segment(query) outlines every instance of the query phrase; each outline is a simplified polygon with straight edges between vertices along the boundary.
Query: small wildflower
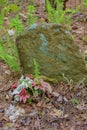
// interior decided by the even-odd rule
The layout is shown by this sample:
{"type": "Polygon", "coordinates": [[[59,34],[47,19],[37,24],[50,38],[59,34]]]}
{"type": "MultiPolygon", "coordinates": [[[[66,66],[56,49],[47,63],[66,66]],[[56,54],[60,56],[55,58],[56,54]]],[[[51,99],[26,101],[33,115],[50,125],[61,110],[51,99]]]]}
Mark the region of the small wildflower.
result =
{"type": "Polygon", "coordinates": [[[19,95],[15,95],[14,98],[14,100],[18,102],[19,100],[20,102],[20,98],[19,95]]]}
{"type": "Polygon", "coordinates": [[[26,103],[26,101],[29,97],[29,96],[26,91],[25,89],[21,89],[23,90],[18,94],[20,98],[20,102],[23,101],[23,103],[26,103]]]}
{"type": "Polygon", "coordinates": [[[32,83],[32,88],[33,86],[35,90],[39,89],[39,87],[35,81],[33,82],[32,83]]]}
{"type": "Polygon", "coordinates": [[[12,85],[12,89],[13,89],[17,88],[17,83],[16,83],[12,85]]]}

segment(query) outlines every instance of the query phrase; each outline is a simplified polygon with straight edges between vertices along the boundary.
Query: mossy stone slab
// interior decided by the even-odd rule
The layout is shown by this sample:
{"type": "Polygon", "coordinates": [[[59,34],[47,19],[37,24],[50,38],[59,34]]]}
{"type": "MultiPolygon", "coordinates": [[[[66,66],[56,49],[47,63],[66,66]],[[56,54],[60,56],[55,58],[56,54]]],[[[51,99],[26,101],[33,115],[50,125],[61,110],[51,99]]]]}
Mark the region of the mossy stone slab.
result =
{"type": "Polygon", "coordinates": [[[33,58],[34,60],[35,58],[39,65],[39,69],[41,73],[41,75],[45,76],[50,79],[55,79],[55,80],[60,82],[65,80],[62,75],[64,74],[69,80],[71,79],[75,82],[81,81],[84,77],[85,78],[85,82],[87,82],[87,70],[84,58],[80,51],[78,46],[75,43],[70,33],[64,26],[55,24],[51,24],[46,23],[48,24],[35,24],[28,28],[24,30],[24,31],[21,35],[17,37],[16,42],[16,43],[18,50],[21,64],[25,73],[29,73],[34,74],[34,65],[33,58]]]}

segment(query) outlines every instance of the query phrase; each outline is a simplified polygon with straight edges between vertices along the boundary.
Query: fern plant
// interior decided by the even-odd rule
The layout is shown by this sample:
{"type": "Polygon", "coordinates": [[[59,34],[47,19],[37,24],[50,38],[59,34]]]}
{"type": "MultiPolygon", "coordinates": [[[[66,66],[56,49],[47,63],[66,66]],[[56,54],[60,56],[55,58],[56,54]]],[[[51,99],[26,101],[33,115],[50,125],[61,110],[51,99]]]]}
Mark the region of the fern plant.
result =
{"type": "MultiPolygon", "coordinates": [[[[0,58],[4,60],[10,67],[12,69],[16,71],[20,71],[20,69],[17,58],[13,53],[12,47],[11,49],[10,47],[11,52],[8,52],[6,48],[7,48],[7,46],[5,47],[4,41],[0,38],[0,58]]],[[[16,51],[15,48],[14,50],[16,51]]],[[[17,52],[16,53],[17,55],[17,52]]]]}
{"type": "Polygon", "coordinates": [[[35,77],[38,81],[40,78],[40,74],[39,67],[38,63],[35,58],[33,58],[34,66],[34,71],[35,77]]]}
{"type": "Polygon", "coordinates": [[[0,5],[7,5],[8,4],[8,0],[0,0],[0,5]]]}
{"type": "Polygon", "coordinates": [[[50,23],[50,21],[53,22],[54,20],[54,15],[55,11],[53,7],[51,5],[49,0],[46,0],[46,9],[49,21],[50,23]]]}
{"type": "Polygon", "coordinates": [[[4,9],[1,10],[0,19],[0,29],[1,29],[4,22],[4,13],[5,13],[4,9]]]}
{"type": "MultiPolygon", "coordinates": [[[[69,25],[66,27],[70,27],[71,22],[72,22],[71,18],[74,13],[75,15],[75,13],[80,11],[81,9],[81,5],[78,5],[76,9],[69,9],[69,8],[65,10],[63,10],[63,0],[54,0],[56,4],[56,9],[53,8],[50,2],[50,0],[46,0],[46,9],[48,17],[49,22],[60,24],[69,25]]],[[[85,5],[87,2],[84,0],[85,2],[84,1],[85,5]]]]}
{"type": "Polygon", "coordinates": [[[29,25],[31,25],[35,23],[37,19],[37,17],[35,17],[34,13],[36,9],[32,3],[27,7],[28,11],[28,21],[29,25]]]}
{"type": "Polygon", "coordinates": [[[55,1],[57,5],[56,11],[53,7],[52,7],[49,1],[50,0],[46,0],[46,9],[49,21],[50,22],[51,22],[59,24],[64,24],[68,22],[69,25],[70,17],[71,19],[70,15],[66,15],[66,11],[63,10],[63,2],[56,0],[55,1]]]}
{"type": "Polygon", "coordinates": [[[7,5],[4,9],[6,14],[10,13],[8,12],[10,11],[14,12],[14,13],[20,10],[20,7],[15,4],[11,4],[7,5]]]}
{"type": "Polygon", "coordinates": [[[10,20],[10,27],[15,29],[17,34],[21,33],[23,28],[23,25],[20,19],[19,18],[18,14],[16,17],[10,20]]]}
{"type": "Polygon", "coordinates": [[[65,11],[63,9],[63,3],[59,1],[55,1],[57,2],[57,11],[56,9],[54,14],[55,20],[55,22],[59,24],[61,23],[65,23],[65,11]]]}
{"type": "Polygon", "coordinates": [[[0,10],[1,12],[2,8],[8,5],[8,0],[0,0],[0,10]]]}
{"type": "Polygon", "coordinates": [[[86,8],[87,6],[87,0],[83,0],[83,4],[84,4],[86,8]]]}

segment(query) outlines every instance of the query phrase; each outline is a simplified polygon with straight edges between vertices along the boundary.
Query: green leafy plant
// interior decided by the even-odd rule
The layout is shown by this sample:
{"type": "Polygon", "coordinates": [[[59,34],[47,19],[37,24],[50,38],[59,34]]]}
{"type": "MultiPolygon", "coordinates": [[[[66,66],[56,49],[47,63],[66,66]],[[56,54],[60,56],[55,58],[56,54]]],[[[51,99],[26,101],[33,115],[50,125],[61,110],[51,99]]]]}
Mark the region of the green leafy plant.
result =
{"type": "Polygon", "coordinates": [[[71,102],[77,105],[80,105],[80,103],[76,98],[72,98],[74,99],[71,99],[71,102]]]}
{"type": "Polygon", "coordinates": [[[63,2],[56,0],[55,1],[57,5],[56,11],[53,7],[52,7],[49,1],[50,0],[46,0],[46,9],[49,21],[50,22],[61,24],[64,24],[68,22],[68,25],[71,17],[70,15],[66,15],[66,11],[63,10],[63,2]]]}
{"type": "Polygon", "coordinates": [[[20,7],[18,6],[14,3],[15,4],[10,4],[5,7],[4,9],[6,14],[10,13],[8,12],[10,11],[14,12],[14,13],[20,10],[20,7]]]}
{"type": "Polygon", "coordinates": [[[34,13],[36,9],[32,3],[31,1],[31,4],[27,7],[28,11],[28,21],[29,25],[31,25],[35,23],[37,19],[37,18],[34,14],[34,13]]]}
{"type": "Polygon", "coordinates": [[[83,0],[83,4],[84,4],[86,8],[87,6],[87,0],[83,0]]]}
{"type": "MultiPolygon", "coordinates": [[[[12,69],[16,71],[20,71],[20,68],[18,62],[17,57],[13,55],[12,49],[11,48],[11,52],[8,52],[6,48],[8,47],[4,45],[6,44],[4,42],[0,37],[0,58],[4,60],[10,67],[12,69]]],[[[14,50],[15,50],[15,49],[14,48],[14,50]]]]}
{"type": "Polygon", "coordinates": [[[79,5],[75,8],[77,9],[69,9],[69,8],[65,10],[63,10],[63,1],[61,0],[54,0],[56,4],[56,9],[54,9],[50,3],[50,1],[48,0],[46,0],[46,9],[48,17],[49,22],[60,24],[63,24],[67,26],[68,27],[70,27],[70,25],[72,21],[71,16],[72,18],[72,15],[81,10],[81,5],[79,5]]]}
{"type": "Polygon", "coordinates": [[[0,0],[0,5],[4,5],[2,4],[7,5],[8,4],[8,0],[0,0]]]}
{"type": "Polygon", "coordinates": [[[1,29],[4,22],[4,13],[5,13],[4,9],[1,10],[0,19],[0,29],[1,29]]]}
{"type": "Polygon", "coordinates": [[[39,80],[40,78],[40,74],[39,67],[38,63],[35,58],[33,58],[34,66],[34,70],[35,78],[39,80]]]}
{"type": "Polygon", "coordinates": [[[10,20],[10,27],[15,29],[17,34],[21,33],[23,29],[23,25],[20,19],[19,18],[18,14],[16,17],[10,20]]]}
{"type": "Polygon", "coordinates": [[[8,5],[8,0],[0,0],[0,11],[6,6],[8,5]]]}
{"type": "Polygon", "coordinates": [[[52,21],[53,23],[54,18],[54,14],[55,10],[54,9],[51,5],[49,1],[50,0],[46,0],[46,9],[49,21],[52,21]]]}

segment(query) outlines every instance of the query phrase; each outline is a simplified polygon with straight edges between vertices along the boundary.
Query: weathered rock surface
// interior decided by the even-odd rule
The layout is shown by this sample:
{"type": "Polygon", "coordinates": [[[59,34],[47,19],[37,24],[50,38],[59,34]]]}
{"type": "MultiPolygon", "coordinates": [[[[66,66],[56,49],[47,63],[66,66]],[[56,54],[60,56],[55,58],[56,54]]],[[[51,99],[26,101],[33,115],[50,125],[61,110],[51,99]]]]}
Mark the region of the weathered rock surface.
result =
{"type": "Polygon", "coordinates": [[[65,81],[65,80],[62,75],[63,73],[68,79],[72,79],[75,82],[77,82],[85,78],[86,83],[87,81],[87,71],[85,62],[83,57],[78,47],[74,42],[70,34],[70,32],[65,29],[66,28],[56,24],[39,24],[41,25],[34,24],[29,28],[26,30],[25,30],[23,34],[17,37],[16,42],[19,54],[21,64],[23,68],[25,73],[29,73],[34,74],[34,67],[33,58],[35,58],[39,65],[39,69],[41,73],[41,75],[43,75],[51,79],[54,79],[58,81],[65,81]]]}

